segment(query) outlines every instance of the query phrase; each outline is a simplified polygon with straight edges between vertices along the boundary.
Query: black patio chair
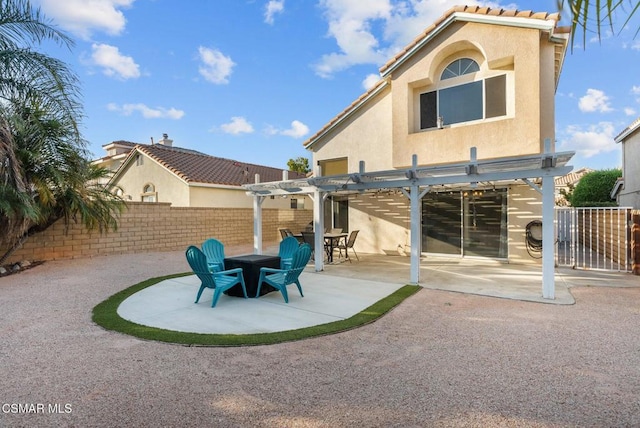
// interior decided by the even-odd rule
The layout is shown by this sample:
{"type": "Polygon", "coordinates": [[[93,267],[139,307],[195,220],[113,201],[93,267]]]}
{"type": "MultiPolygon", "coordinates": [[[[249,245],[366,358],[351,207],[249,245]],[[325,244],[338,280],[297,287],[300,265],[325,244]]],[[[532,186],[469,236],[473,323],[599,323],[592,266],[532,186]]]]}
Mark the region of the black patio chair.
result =
{"type": "Polygon", "coordinates": [[[338,256],[342,256],[342,250],[346,251],[345,252],[345,258],[351,262],[351,260],[348,254],[348,249],[351,249],[359,262],[359,258],[354,248],[353,247],[355,243],[359,230],[355,230],[350,233],[347,241],[338,245],[336,248],[340,251],[338,256]]]}

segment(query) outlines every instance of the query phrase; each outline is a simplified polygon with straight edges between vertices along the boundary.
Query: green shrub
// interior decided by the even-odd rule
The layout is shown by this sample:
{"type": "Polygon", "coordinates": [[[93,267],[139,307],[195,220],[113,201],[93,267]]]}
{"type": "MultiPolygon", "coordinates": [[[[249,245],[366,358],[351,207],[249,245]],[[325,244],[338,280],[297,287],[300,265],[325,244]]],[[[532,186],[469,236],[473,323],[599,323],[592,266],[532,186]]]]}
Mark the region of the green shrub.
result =
{"type": "Polygon", "coordinates": [[[620,169],[607,169],[603,170],[594,171],[584,175],[570,195],[569,203],[574,207],[606,207],[617,206],[616,202],[612,200],[610,195],[615,185],[617,179],[623,175],[620,169]]]}

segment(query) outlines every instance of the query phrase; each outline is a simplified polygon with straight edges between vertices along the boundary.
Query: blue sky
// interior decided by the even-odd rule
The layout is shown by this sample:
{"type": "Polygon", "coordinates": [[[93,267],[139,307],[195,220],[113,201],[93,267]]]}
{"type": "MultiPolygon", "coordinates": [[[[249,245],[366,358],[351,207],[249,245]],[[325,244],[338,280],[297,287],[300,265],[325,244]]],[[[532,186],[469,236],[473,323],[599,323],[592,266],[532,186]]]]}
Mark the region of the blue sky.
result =
{"type": "MultiPolygon", "coordinates": [[[[46,52],[67,62],[80,78],[85,114],[83,133],[95,158],[105,155],[101,146],[117,139],[149,144],[160,139],[165,132],[179,146],[230,159],[283,168],[291,158],[312,156],[301,144],[357,98],[377,79],[379,67],[434,21],[459,1],[426,0],[182,0],[32,0],[56,25],[69,33],[77,43],[71,51],[53,46],[42,47],[46,52]]],[[[600,40],[589,33],[585,44],[580,40],[567,55],[556,96],[556,128],[557,150],[576,150],[573,166],[598,169],[620,167],[620,148],[612,139],[640,115],[640,34],[634,38],[640,19],[637,15],[629,27],[619,32],[623,19],[614,22],[615,35],[605,29],[600,40]]],[[[556,12],[556,0],[513,3],[466,2],[510,9],[556,12]]],[[[569,25],[565,17],[560,25],[569,25]]]]}

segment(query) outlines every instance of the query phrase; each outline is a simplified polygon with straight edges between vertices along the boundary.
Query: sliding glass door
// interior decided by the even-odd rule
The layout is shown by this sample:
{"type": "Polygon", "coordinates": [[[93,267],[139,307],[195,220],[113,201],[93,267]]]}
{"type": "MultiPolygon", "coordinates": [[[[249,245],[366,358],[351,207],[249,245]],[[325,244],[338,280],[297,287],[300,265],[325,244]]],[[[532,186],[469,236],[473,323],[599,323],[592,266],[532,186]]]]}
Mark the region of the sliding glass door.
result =
{"type": "Polygon", "coordinates": [[[505,188],[496,190],[474,190],[439,193],[429,193],[423,198],[422,207],[422,251],[432,253],[499,258],[507,258],[507,193],[505,188]]]}
{"type": "Polygon", "coordinates": [[[507,258],[507,210],[506,191],[469,191],[463,193],[463,256],[478,256],[496,258],[507,258]]]}
{"type": "Polygon", "coordinates": [[[452,192],[450,193],[429,193],[423,197],[422,212],[422,252],[446,254],[461,254],[462,237],[461,196],[460,192],[452,192]]]}

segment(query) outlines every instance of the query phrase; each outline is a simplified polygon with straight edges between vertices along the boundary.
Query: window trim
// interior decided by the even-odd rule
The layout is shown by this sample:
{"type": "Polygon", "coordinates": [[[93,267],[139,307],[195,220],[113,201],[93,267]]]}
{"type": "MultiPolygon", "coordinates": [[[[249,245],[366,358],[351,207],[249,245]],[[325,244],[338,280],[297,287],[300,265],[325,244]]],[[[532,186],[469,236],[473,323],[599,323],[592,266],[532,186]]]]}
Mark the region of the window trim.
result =
{"type": "Polygon", "coordinates": [[[152,183],[146,183],[143,187],[141,194],[141,202],[149,203],[153,203],[158,202],[158,193],[154,184],[152,183]],[[154,200],[145,200],[145,198],[151,198],[154,200]]]}
{"type": "Polygon", "coordinates": [[[424,87],[415,91],[417,110],[417,117],[415,123],[417,132],[427,131],[452,126],[465,125],[508,118],[510,109],[509,104],[510,84],[509,72],[502,70],[491,72],[482,69],[478,61],[471,56],[467,55],[448,62],[440,73],[440,79],[428,88],[424,87]],[[470,84],[481,81],[481,96],[482,112],[480,118],[460,121],[451,123],[442,115],[440,107],[441,99],[441,92],[448,89],[470,84]],[[446,70],[454,64],[467,59],[471,63],[477,64],[478,70],[472,69],[461,75],[442,78],[446,70]],[[503,96],[496,108],[489,108],[486,102],[496,100],[495,95],[503,96]],[[435,104],[435,111],[425,111],[430,106],[426,103],[435,104]],[[491,94],[487,89],[488,82],[493,84],[491,94]],[[496,82],[502,85],[502,88],[495,86],[496,82]],[[432,94],[429,100],[427,100],[428,94],[432,94]]]}

